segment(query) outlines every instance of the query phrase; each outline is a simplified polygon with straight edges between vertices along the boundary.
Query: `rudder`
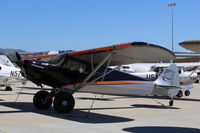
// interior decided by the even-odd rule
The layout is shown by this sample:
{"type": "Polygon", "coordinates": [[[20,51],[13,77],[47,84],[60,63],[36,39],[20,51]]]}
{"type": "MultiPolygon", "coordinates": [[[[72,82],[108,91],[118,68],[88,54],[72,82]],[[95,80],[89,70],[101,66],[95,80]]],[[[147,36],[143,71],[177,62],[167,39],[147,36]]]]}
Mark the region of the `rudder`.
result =
{"type": "Polygon", "coordinates": [[[163,71],[163,73],[161,73],[161,74],[157,79],[155,82],[156,85],[166,87],[180,87],[179,75],[177,66],[175,64],[171,64],[168,68],[163,71]]]}

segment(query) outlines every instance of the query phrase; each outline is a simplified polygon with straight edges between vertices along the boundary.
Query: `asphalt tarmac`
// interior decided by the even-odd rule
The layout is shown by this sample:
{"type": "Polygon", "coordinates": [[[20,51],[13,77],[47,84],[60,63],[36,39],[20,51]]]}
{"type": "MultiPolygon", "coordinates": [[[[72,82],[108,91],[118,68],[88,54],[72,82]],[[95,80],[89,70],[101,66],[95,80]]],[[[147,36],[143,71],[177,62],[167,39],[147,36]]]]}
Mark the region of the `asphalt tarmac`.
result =
{"type": "MultiPolygon", "coordinates": [[[[13,85],[13,91],[4,91],[4,87],[0,87],[0,133],[73,133],[116,133],[120,132],[141,133],[200,133],[200,84],[195,84],[190,96],[177,99],[175,99],[173,108],[168,106],[169,99],[164,98],[142,97],[113,96],[107,95],[99,95],[84,93],[75,93],[74,95],[76,104],[74,110],[68,114],[58,114],[52,107],[48,110],[37,110],[32,103],[33,95],[41,89],[28,81],[24,88],[21,84],[13,85]],[[161,103],[165,105],[164,107],[161,103]]],[[[44,89],[50,90],[49,86],[44,89]]]]}

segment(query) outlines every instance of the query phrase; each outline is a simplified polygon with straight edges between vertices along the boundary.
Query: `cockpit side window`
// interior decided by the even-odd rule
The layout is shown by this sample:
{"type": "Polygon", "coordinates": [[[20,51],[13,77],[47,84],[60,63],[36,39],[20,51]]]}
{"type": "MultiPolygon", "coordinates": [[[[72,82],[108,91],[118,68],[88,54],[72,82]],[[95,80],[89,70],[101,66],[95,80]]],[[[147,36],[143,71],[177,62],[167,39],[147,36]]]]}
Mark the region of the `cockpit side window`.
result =
{"type": "Polygon", "coordinates": [[[79,71],[81,73],[85,72],[85,69],[86,65],[84,63],[69,59],[63,64],[62,68],[63,67],[69,69],[73,71],[79,71]]]}
{"type": "Polygon", "coordinates": [[[122,69],[130,69],[130,67],[128,66],[122,66],[122,69]]]}
{"type": "Polygon", "coordinates": [[[178,67],[178,72],[180,75],[181,71],[181,67],[178,67]]]}
{"type": "Polygon", "coordinates": [[[162,73],[163,72],[165,68],[163,67],[156,67],[154,70],[154,72],[158,73],[162,73]]]}
{"type": "Polygon", "coordinates": [[[83,62],[83,61],[76,59],[69,55],[65,53],[66,54],[62,54],[51,59],[50,62],[56,64],[56,66],[57,66],[68,69],[68,70],[73,71],[77,71],[81,73],[85,73],[86,69],[86,65],[87,67],[86,63],[83,62]]]}
{"type": "Polygon", "coordinates": [[[185,72],[185,68],[183,67],[178,67],[178,70],[179,74],[183,72],[185,72]]]}

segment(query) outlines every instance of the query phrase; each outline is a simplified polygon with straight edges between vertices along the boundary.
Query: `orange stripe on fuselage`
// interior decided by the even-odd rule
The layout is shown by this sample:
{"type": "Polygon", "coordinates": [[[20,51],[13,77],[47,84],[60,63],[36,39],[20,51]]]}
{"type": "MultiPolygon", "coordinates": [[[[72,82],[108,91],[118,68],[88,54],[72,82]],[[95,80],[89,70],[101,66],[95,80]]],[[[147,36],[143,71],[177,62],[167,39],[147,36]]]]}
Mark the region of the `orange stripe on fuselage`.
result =
{"type": "MultiPolygon", "coordinates": [[[[139,83],[143,83],[146,81],[103,81],[101,82],[96,82],[88,83],[84,83],[87,85],[100,85],[113,84],[132,84],[139,83]]],[[[81,84],[79,83],[75,83],[77,84],[64,85],[63,87],[76,86],[81,84]]]]}

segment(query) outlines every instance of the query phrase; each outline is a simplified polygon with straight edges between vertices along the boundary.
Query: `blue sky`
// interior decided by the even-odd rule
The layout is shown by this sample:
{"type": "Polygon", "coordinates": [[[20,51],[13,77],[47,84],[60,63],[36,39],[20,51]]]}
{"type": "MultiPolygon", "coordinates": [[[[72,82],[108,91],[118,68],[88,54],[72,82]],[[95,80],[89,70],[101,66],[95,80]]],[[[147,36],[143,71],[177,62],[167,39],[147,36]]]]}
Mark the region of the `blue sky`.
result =
{"type": "Polygon", "coordinates": [[[171,49],[171,8],[166,5],[174,1],[177,5],[174,9],[174,37],[175,51],[187,51],[179,46],[178,43],[187,40],[200,40],[200,0],[122,0],[0,0],[0,47],[5,48],[16,48],[34,52],[38,51],[55,50],[65,50],[69,49],[74,50],[81,50],[105,46],[129,42],[142,41],[159,45],[171,49]]]}

